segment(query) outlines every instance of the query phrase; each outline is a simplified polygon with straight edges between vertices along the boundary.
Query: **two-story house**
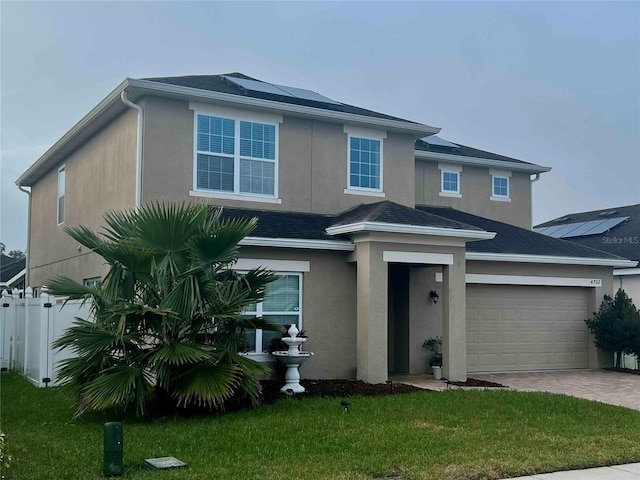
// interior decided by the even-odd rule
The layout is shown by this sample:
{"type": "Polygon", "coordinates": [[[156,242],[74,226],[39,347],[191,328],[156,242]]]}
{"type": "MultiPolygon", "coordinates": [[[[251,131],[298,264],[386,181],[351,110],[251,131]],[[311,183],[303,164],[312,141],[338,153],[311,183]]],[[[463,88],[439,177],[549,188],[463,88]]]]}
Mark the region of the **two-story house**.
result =
{"type": "MultiPolygon", "coordinates": [[[[635,266],[627,259],[531,232],[531,184],[550,168],[451,143],[435,136],[441,129],[341,103],[308,90],[267,83],[236,73],[232,74],[125,80],[44,154],[16,182],[21,188],[30,187],[28,282],[38,287],[58,273],[89,283],[99,281],[106,268],[98,256],[79,247],[63,231],[64,224],[100,227],[105,210],[129,208],[154,200],[198,200],[224,207],[224,215],[258,217],[258,227],[242,244],[238,270],[264,265],[282,274],[265,301],[249,312],[283,324],[296,323],[309,333],[308,349],[317,353],[301,372],[308,378],[357,378],[373,383],[385,381],[390,373],[419,373],[427,370],[424,340],[433,335],[443,335],[444,377],[463,381],[469,372],[599,367],[610,361],[596,351],[583,322],[612,288],[612,267],[635,266]]],[[[252,354],[262,359],[270,337],[266,331],[251,332],[252,354]]]]}

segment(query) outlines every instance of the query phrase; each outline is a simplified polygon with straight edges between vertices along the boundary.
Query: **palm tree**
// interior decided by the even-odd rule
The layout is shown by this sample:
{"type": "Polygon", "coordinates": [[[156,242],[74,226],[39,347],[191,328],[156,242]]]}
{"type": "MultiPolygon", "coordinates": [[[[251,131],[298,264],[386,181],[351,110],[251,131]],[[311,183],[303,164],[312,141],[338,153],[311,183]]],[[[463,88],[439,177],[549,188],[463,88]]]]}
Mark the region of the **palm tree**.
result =
{"type": "Polygon", "coordinates": [[[101,286],[84,286],[69,278],[59,277],[49,280],[49,293],[75,299],[91,300],[93,321],[79,318],[54,344],[56,348],[72,350],[76,356],[63,362],[57,377],[73,391],[76,403],[76,415],[92,410],[135,408],[136,414],[143,415],[151,397],[177,407],[196,406],[219,409],[231,398],[245,397],[256,403],[260,392],[257,375],[269,371],[266,367],[238,353],[246,329],[276,330],[280,328],[257,318],[244,318],[241,313],[249,306],[264,299],[267,284],[279,278],[271,271],[260,268],[241,275],[229,268],[238,258],[238,243],[254,229],[257,219],[221,219],[221,210],[202,204],[191,205],[155,203],[143,206],[137,211],[109,212],[104,217],[107,226],[100,235],[84,226],[68,227],[64,230],[77,241],[102,256],[110,268],[101,286]]]}

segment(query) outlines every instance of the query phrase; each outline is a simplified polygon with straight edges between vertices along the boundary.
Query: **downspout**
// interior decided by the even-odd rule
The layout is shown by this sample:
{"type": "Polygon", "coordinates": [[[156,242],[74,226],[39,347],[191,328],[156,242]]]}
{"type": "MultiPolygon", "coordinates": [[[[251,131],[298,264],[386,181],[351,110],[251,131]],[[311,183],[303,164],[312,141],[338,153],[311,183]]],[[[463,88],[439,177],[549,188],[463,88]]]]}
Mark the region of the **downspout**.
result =
{"type": "Polygon", "coordinates": [[[27,242],[25,254],[25,264],[26,268],[25,277],[25,289],[30,286],[30,268],[29,264],[30,254],[31,246],[30,248],[31,240],[31,191],[26,189],[22,185],[18,185],[18,189],[28,195],[28,202],[27,225],[27,242]]]}
{"type": "Polygon", "coordinates": [[[143,124],[144,114],[142,108],[128,99],[126,90],[121,91],[121,99],[124,104],[131,108],[137,110],[137,140],[136,163],[136,178],[135,201],[135,206],[136,210],[140,209],[142,193],[142,164],[143,142],[143,124]]]}
{"type": "MultiPolygon", "coordinates": [[[[533,183],[534,183],[540,180],[540,173],[536,173],[534,178],[532,179],[530,176],[531,188],[531,202],[530,206],[531,214],[531,220],[533,223],[533,183]]],[[[530,227],[530,231],[531,230],[533,226],[531,223],[530,227]]]]}

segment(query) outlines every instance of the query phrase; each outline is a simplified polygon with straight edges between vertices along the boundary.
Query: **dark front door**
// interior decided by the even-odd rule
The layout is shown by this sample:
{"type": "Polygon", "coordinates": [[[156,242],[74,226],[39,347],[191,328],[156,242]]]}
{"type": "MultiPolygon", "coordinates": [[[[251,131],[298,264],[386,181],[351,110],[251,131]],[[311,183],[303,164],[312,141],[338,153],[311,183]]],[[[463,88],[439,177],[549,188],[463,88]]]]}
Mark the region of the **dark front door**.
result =
{"type": "Polygon", "coordinates": [[[388,353],[389,373],[398,374],[405,374],[409,372],[409,265],[399,264],[389,264],[388,281],[388,353]]]}

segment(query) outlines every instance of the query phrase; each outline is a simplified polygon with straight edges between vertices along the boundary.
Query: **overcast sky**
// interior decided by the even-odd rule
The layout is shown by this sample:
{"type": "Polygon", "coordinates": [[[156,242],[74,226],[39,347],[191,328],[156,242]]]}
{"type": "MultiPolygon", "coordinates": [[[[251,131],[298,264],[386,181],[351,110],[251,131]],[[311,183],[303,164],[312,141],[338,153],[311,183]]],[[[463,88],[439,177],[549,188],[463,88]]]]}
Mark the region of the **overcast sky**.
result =
{"type": "Polygon", "coordinates": [[[0,2],[1,68],[1,205],[0,240],[10,249],[25,249],[27,197],[13,185],[18,176],[125,77],[211,74],[238,71],[266,81],[315,90],[336,100],[442,128],[442,138],[554,168],[534,185],[534,223],[538,223],[570,212],[640,203],[640,2],[382,3],[250,3],[178,2],[148,3],[114,2],[56,3],[0,2]]]}

